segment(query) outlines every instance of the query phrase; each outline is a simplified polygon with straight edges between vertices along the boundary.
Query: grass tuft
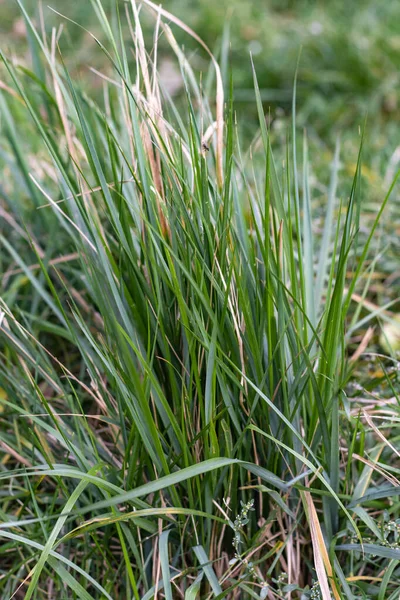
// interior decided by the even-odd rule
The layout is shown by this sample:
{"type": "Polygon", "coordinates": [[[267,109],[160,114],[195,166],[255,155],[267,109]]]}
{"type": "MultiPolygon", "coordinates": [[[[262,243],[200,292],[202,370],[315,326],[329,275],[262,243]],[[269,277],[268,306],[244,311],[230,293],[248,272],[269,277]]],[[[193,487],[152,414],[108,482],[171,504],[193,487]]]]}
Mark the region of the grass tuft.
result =
{"type": "Polygon", "coordinates": [[[102,78],[103,97],[93,94],[68,71],[58,48],[59,31],[38,28],[18,0],[31,42],[31,66],[23,66],[1,51],[6,77],[0,91],[2,185],[0,207],[7,226],[2,242],[0,403],[1,493],[0,514],[1,598],[157,599],[262,598],[396,598],[399,571],[398,430],[399,425],[398,362],[393,370],[382,356],[371,384],[358,375],[373,335],[370,320],[392,316],[367,298],[375,268],[374,253],[380,242],[380,220],[400,173],[396,175],[376,214],[364,216],[362,164],[363,135],[348,195],[338,196],[341,171],[339,140],[326,171],[326,193],[316,202],[313,160],[306,133],[299,136],[295,120],[296,84],[293,95],[293,118],[285,147],[274,147],[252,61],[259,135],[246,147],[236,123],[233,80],[224,81],[217,60],[197,34],[169,12],[146,0],[156,28],[152,48],[142,32],[143,13],[133,0],[108,16],[99,0],[90,2],[105,40],[95,38],[108,70],[102,78]],[[161,32],[177,56],[185,99],[175,103],[161,84],[157,66],[157,43],[161,32]],[[212,61],[207,83],[204,87],[173,35],[176,25],[196,41],[212,61]]]}

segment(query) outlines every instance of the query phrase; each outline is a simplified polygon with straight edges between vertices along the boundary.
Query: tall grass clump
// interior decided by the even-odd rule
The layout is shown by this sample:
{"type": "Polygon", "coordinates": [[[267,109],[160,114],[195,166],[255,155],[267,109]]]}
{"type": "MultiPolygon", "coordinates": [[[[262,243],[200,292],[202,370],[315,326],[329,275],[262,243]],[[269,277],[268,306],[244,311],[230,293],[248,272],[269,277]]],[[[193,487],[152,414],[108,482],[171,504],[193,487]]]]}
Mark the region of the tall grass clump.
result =
{"type": "MultiPolygon", "coordinates": [[[[106,15],[100,0],[90,0],[104,35],[97,43],[114,74],[102,77],[103,94],[100,98],[71,77],[58,50],[60,31],[36,27],[20,3],[30,43],[32,63],[22,64],[1,52],[4,67],[0,103],[2,135],[1,156],[2,269],[0,397],[1,497],[0,589],[2,598],[112,600],[178,598],[395,598],[399,573],[398,470],[393,459],[398,450],[396,402],[374,422],[374,402],[364,409],[345,392],[372,334],[364,325],[381,313],[362,309],[374,268],[369,251],[394,182],[373,221],[361,229],[362,205],[361,149],[348,197],[337,197],[341,150],[338,144],[331,162],[321,227],[316,226],[312,167],[305,136],[296,141],[295,104],[286,148],[273,149],[252,64],[260,133],[248,149],[242,147],[235,117],[233,82],[223,81],[217,61],[201,40],[182,21],[146,0],[140,10],[133,0],[106,15]],[[157,70],[159,36],[167,38],[179,64],[185,91],[183,102],[176,105],[160,85],[157,70]],[[210,70],[201,83],[174,37],[173,28],[181,27],[210,59],[210,70]],[[141,27],[141,10],[154,15],[154,43],[145,42],[141,27]],[[381,430],[393,432],[388,442],[381,430]]],[[[395,399],[397,374],[382,366],[395,399]]]]}

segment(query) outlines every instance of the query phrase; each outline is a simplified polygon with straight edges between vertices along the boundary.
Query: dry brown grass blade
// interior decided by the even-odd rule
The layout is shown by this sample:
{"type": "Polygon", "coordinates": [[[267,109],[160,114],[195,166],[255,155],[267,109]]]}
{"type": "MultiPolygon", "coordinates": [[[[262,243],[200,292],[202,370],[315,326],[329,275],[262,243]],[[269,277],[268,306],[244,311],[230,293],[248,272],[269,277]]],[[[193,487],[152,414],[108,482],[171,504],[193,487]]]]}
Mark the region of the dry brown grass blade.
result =
{"type": "MultiPolygon", "coordinates": [[[[79,254],[75,252],[70,254],[69,254],[52,259],[47,262],[48,266],[54,266],[59,264],[66,263],[79,259],[79,254]]],[[[5,280],[14,275],[24,273],[24,268],[16,268],[11,270],[10,270],[5,273],[3,281],[3,285],[5,286],[5,280]]],[[[25,267],[29,270],[32,271],[40,269],[41,267],[40,263],[36,263],[25,267]]]]}
{"type": "Polygon", "coordinates": [[[207,53],[211,59],[216,73],[216,115],[217,149],[216,153],[217,169],[217,179],[219,187],[223,187],[223,137],[224,121],[223,117],[224,97],[223,84],[221,72],[219,65],[211,51],[202,39],[189,27],[181,20],[166,10],[159,6],[149,0],[143,0],[145,4],[152,8],[156,12],[161,14],[179,27],[199,43],[207,53]]]}
{"type": "MultiPolygon", "coordinates": [[[[150,123],[156,122],[165,143],[168,147],[168,139],[167,132],[163,124],[162,115],[162,109],[157,92],[156,78],[153,79],[153,86],[151,82],[149,67],[149,63],[139,16],[139,11],[135,0],[131,0],[131,5],[134,18],[135,29],[130,25],[131,35],[135,43],[137,62],[140,67],[147,99],[149,119],[150,123]]],[[[170,237],[170,228],[166,218],[164,209],[165,199],[160,157],[154,145],[150,134],[149,123],[144,121],[141,125],[141,134],[145,150],[148,158],[153,180],[155,185],[157,199],[158,213],[162,232],[165,237],[170,237]]],[[[139,79],[134,91],[139,92],[139,79]]],[[[157,23],[157,28],[162,15],[158,14],[157,23]]],[[[127,14],[128,18],[129,23],[129,14],[127,14]]]]}
{"type": "Polygon", "coordinates": [[[181,69],[184,71],[189,83],[190,83],[192,93],[194,93],[194,97],[200,106],[202,102],[202,95],[196,77],[188,59],[185,54],[180,47],[173,34],[171,29],[167,23],[161,22],[161,26],[163,30],[165,36],[168,42],[178,59],[181,69]]]}
{"type": "Polygon", "coordinates": [[[323,600],[331,600],[331,595],[329,587],[328,578],[330,579],[332,591],[335,600],[340,600],[340,596],[336,587],[333,577],[333,572],[326,547],[315,506],[310,492],[303,493],[307,510],[313,549],[314,563],[323,600]]]}
{"type": "Polygon", "coordinates": [[[380,439],[399,457],[400,457],[400,453],[391,443],[381,432],[375,425],[373,422],[371,417],[364,410],[363,415],[368,424],[373,430],[380,439]]]}
{"type": "Polygon", "coordinates": [[[354,353],[350,358],[349,360],[353,363],[357,361],[360,357],[365,352],[374,333],[374,329],[373,327],[369,327],[366,332],[361,341],[357,349],[354,353]]]}
{"type": "MultiPolygon", "coordinates": [[[[360,304],[368,310],[372,312],[378,313],[382,315],[390,316],[393,314],[389,311],[383,309],[376,304],[368,300],[357,293],[352,293],[351,298],[355,303],[360,304]]],[[[346,287],[344,290],[344,294],[348,294],[348,290],[346,287]]]]}
{"type": "Polygon", "coordinates": [[[12,96],[19,102],[23,105],[24,105],[24,101],[23,100],[17,92],[7,85],[4,81],[0,80],[0,89],[1,89],[5,91],[12,96]]]}
{"type": "Polygon", "coordinates": [[[1,440],[0,441],[0,448],[7,454],[11,456],[18,462],[30,468],[32,467],[32,463],[25,458],[14,449],[5,442],[1,440]]]}
{"type": "Polygon", "coordinates": [[[390,483],[395,487],[399,487],[400,483],[398,479],[377,465],[373,462],[367,459],[362,457],[355,453],[353,453],[353,457],[366,465],[371,468],[372,471],[375,471],[381,475],[390,483]]]}

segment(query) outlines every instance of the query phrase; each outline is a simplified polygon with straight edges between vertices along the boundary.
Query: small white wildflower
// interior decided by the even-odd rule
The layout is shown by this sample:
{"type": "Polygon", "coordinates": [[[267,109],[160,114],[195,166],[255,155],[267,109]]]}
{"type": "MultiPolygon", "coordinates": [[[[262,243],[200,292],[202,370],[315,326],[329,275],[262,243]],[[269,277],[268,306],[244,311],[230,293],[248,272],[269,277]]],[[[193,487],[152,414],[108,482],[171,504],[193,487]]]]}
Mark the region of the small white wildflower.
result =
{"type": "Polygon", "coordinates": [[[268,587],[267,585],[263,585],[263,587],[261,589],[260,594],[259,596],[261,600],[265,600],[268,594],[268,587]]]}

